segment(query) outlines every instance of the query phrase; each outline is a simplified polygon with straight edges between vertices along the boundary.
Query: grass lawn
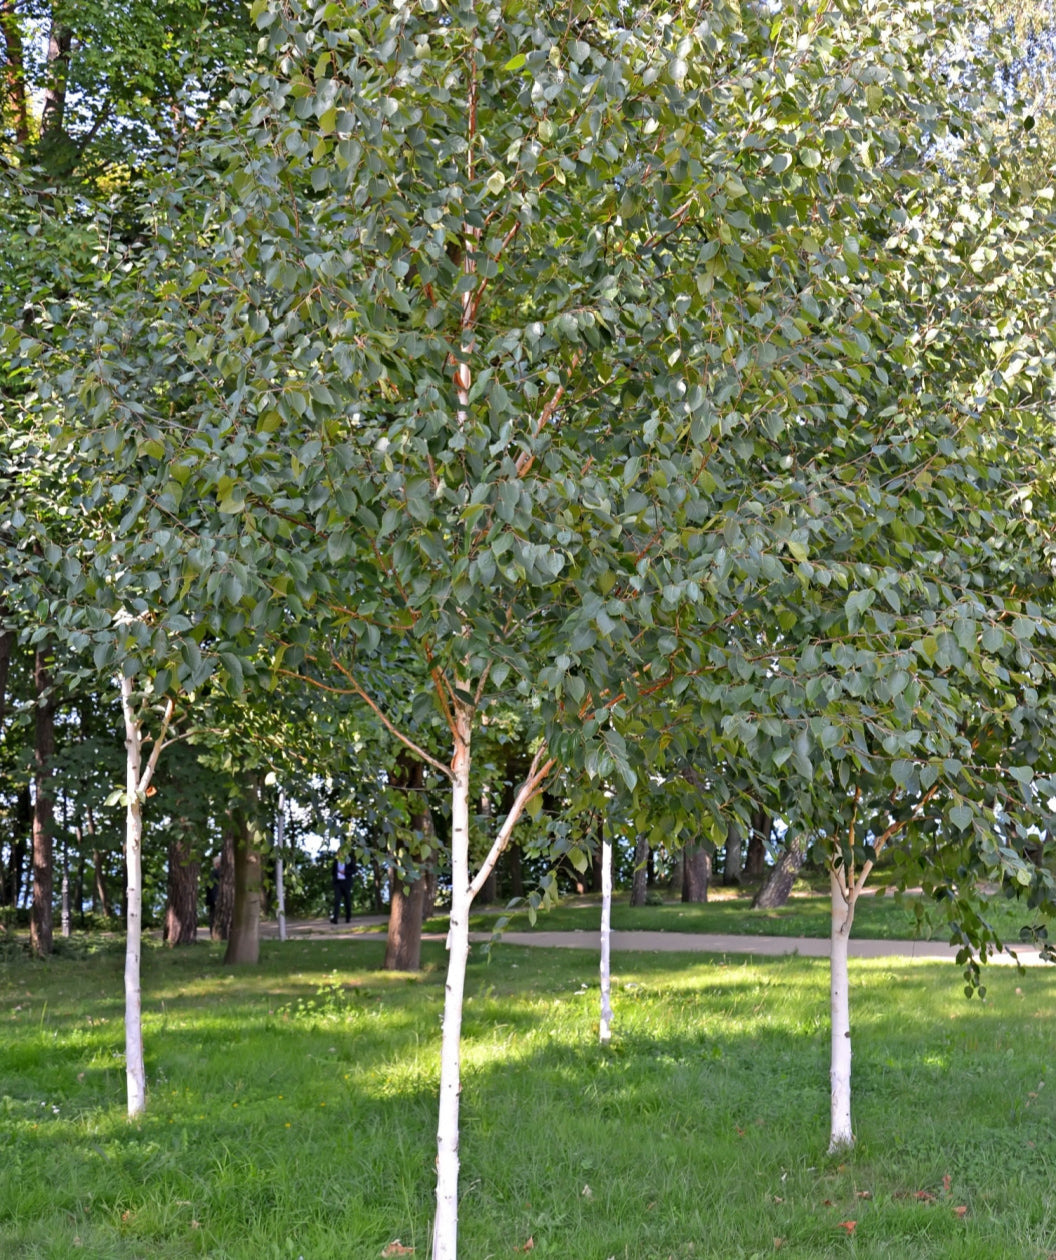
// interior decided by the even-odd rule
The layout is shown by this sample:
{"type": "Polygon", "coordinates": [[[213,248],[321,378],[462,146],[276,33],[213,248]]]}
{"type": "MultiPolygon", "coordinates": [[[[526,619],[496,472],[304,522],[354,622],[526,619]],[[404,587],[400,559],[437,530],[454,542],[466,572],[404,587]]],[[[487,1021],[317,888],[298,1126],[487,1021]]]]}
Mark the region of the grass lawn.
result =
{"type": "MultiPolygon", "coordinates": [[[[612,929],[750,935],[828,937],[831,925],[829,895],[801,886],[785,906],[769,911],[750,909],[751,896],[720,888],[712,891],[707,904],[684,904],[672,901],[661,906],[630,907],[626,891],[613,897],[612,929]]],[[[853,935],[860,939],[925,939],[948,940],[949,932],[939,907],[918,895],[886,896],[882,894],[861,897],[856,908],[853,935]]],[[[556,908],[538,912],[534,930],[549,931],[597,930],[600,919],[600,895],[563,899],[556,908]]],[[[988,908],[988,918],[1014,948],[1019,939],[1019,930],[1037,917],[1020,901],[995,898],[988,908]]],[[[508,930],[533,931],[525,909],[510,915],[508,930]]],[[[494,927],[495,913],[476,913],[470,921],[474,930],[482,931],[494,927]]],[[[427,931],[447,931],[447,918],[437,915],[426,924],[427,931]]]]}
{"type": "MultiPolygon", "coordinates": [[[[615,988],[616,1036],[608,1051],[597,1046],[597,959],[588,952],[503,947],[471,963],[465,1025],[460,1254],[467,1260],[528,1254],[585,1260],[750,1260],[754,1257],[1044,1260],[1056,1251],[1056,1083],[1049,1087],[1056,973],[994,968],[985,1002],[964,999],[956,966],[905,961],[851,962],[857,1150],[839,1161],[825,1156],[828,1101],[827,965],[795,956],[742,964],[701,955],[621,956],[615,988]]],[[[224,970],[214,946],[144,954],[148,1114],[135,1125],[124,1119],[121,945],[57,956],[45,964],[17,957],[0,963],[0,1255],[5,1260],[170,1260],[201,1255],[224,1260],[368,1260],[398,1239],[421,1259],[429,1254],[443,951],[427,943],[425,973],[415,978],[380,973],[382,946],[374,941],[266,943],[258,969],[224,970]]]]}

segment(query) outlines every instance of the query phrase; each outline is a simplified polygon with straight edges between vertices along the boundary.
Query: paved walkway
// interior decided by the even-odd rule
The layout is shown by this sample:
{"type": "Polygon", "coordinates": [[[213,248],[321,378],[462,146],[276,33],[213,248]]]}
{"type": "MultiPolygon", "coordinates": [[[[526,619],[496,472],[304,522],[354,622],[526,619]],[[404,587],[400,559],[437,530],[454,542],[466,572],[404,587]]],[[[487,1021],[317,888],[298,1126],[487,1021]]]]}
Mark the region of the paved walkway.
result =
{"type": "MultiPolygon", "coordinates": [[[[743,955],[829,957],[828,938],[812,938],[617,930],[611,932],[612,952],[700,952],[743,955]]],[[[852,937],[848,948],[851,958],[907,958],[925,960],[954,959],[958,948],[942,942],[919,940],[857,940],[852,937]]],[[[384,941],[386,920],[381,916],[360,916],[351,925],[333,925],[323,919],[287,923],[288,939],[326,939],[384,941]]],[[[511,931],[502,934],[501,942],[516,946],[583,949],[596,953],[601,949],[599,930],[553,931],[537,930],[525,932],[511,931]]],[[[1030,945],[1017,948],[1020,963],[1033,966],[1041,962],[1038,949],[1030,945]]],[[[261,935],[263,939],[278,939],[277,925],[270,920],[262,924],[261,935]]],[[[1015,961],[1007,954],[991,957],[991,964],[1011,964],[1015,961]]],[[[471,940],[480,944],[491,939],[488,932],[472,932],[471,940]]],[[[444,941],[444,934],[425,933],[423,940],[444,941]]]]}

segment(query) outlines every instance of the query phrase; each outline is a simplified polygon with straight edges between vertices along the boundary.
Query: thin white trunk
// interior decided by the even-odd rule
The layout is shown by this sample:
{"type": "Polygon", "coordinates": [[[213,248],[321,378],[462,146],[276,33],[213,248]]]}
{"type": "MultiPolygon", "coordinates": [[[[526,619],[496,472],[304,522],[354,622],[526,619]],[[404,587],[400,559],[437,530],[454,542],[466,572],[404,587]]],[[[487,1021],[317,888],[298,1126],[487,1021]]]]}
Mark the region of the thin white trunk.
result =
{"type": "Polygon", "coordinates": [[[602,892],[600,973],[601,1003],[599,1034],[600,1044],[605,1045],[610,1042],[612,1017],[611,998],[611,916],[612,894],[612,848],[611,841],[606,833],[602,841],[602,859],[601,870],[602,892]]]}
{"type": "Polygon", "coordinates": [[[142,759],[143,739],[142,722],[133,705],[134,680],[121,676],[120,687],[126,738],[126,835],[125,850],[127,873],[126,899],[125,1018],[126,1076],[129,1118],[137,1116],[145,1110],[146,1086],[141,1017],[142,860],[142,801],[151,782],[174,713],[175,701],[171,697],[167,702],[157,737],[145,768],[142,759]]]}
{"type": "Polygon", "coordinates": [[[830,978],[831,1046],[830,1086],[831,1090],[831,1116],[829,1152],[833,1153],[854,1146],[854,1137],[851,1122],[851,1037],[849,1015],[848,947],[857,893],[854,885],[848,886],[835,870],[830,870],[831,907],[830,978]]]}
{"type": "Polygon", "coordinates": [[[126,737],[126,864],[127,868],[126,911],[127,932],[124,979],[125,983],[125,1043],[128,1116],[132,1118],[143,1112],[145,1107],[146,1084],[141,1019],[141,986],[140,975],[142,920],[142,882],[141,878],[142,816],[139,796],[142,759],[142,727],[134,712],[132,703],[133,681],[122,676],[121,691],[126,737]]]}
{"type": "Polygon", "coordinates": [[[432,1243],[432,1260],[457,1260],[459,1145],[460,1043],[463,999],[469,948],[469,914],[471,903],[469,856],[471,710],[457,701],[454,716],[455,751],[452,760],[452,817],[451,838],[452,900],[447,944],[449,955],[443,1017],[437,1146],[437,1204],[432,1243]]]}
{"type": "Polygon", "coordinates": [[[277,851],[275,867],[277,918],[280,941],[287,941],[287,933],[284,888],[284,867],[283,856],[285,797],[284,789],[280,789],[278,797],[275,846],[277,851]]]}
{"type": "Polygon", "coordinates": [[[68,852],[64,842],[63,855],[63,864],[61,894],[61,935],[65,938],[71,937],[71,929],[69,887],[68,852]]]}

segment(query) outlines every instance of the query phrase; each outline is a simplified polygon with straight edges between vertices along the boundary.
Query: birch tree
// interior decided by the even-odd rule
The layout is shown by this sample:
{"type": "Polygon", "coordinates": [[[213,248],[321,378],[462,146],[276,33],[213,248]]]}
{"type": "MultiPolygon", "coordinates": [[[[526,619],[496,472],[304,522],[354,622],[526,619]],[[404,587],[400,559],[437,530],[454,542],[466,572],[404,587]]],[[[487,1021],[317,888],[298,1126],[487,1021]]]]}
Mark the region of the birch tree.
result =
{"type": "MultiPolygon", "coordinates": [[[[1031,715],[1044,616],[1008,578],[1021,565],[1044,572],[1013,459],[991,472],[998,434],[1034,466],[1048,439],[1035,418],[1046,359],[1003,306],[996,336],[983,335],[984,284],[964,315],[949,296],[971,265],[982,192],[966,183],[963,210],[935,222],[961,244],[937,252],[920,216],[932,196],[952,204],[947,146],[991,156],[971,99],[953,101],[939,73],[972,49],[930,4],[761,8],[719,4],[695,13],[555,8],[421,4],[256,4],[263,69],[231,96],[222,135],[153,194],[151,247],[131,258],[121,321],[96,319],[115,299],[100,290],[86,327],[89,367],[61,379],[100,452],[91,493],[129,498],[118,544],[140,559],[155,529],[181,542],[160,588],[228,601],[243,619],[206,619],[180,650],[190,671],[203,643],[242,676],[241,635],[268,645],[271,678],[293,674],[358,697],[392,736],[450,784],[453,886],[442,1053],[434,1259],[457,1254],[459,1042],[470,906],[521,818],[559,767],[635,790],[647,765],[674,769],[700,738],[758,803],[805,794],[821,765],[832,834],[884,744],[942,761],[953,828],[968,806],[979,852],[1010,872],[993,819],[948,769],[980,704],[977,680],[1009,673],[1031,715]],[[469,864],[473,755],[483,718],[499,703],[523,707],[533,759],[482,862],[469,864]],[[955,703],[947,703],[960,621],[979,635],[955,703]],[[400,717],[409,694],[414,722],[439,724],[447,752],[426,749],[400,717]],[[906,651],[927,675],[915,692],[899,676],[906,651]],[[962,329],[972,355],[938,373],[962,329]],[[985,520],[1001,541],[968,548],[985,520]],[[923,732],[907,697],[928,697],[923,732]],[[977,424],[978,393],[997,407],[977,424]]],[[[1006,245],[1022,279],[1034,236],[1014,230],[1009,201],[1006,245]]],[[[994,741],[1021,722],[995,702],[994,741]]],[[[917,825],[910,787],[892,820],[917,825]]],[[[1045,284],[1017,286],[1036,314],[1045,284]]],[[[1010,773],[990,762],[1004,808],[1010,773]]],[[[728,823],[718,801],[713,820],[720,843],[728,823]]]]}

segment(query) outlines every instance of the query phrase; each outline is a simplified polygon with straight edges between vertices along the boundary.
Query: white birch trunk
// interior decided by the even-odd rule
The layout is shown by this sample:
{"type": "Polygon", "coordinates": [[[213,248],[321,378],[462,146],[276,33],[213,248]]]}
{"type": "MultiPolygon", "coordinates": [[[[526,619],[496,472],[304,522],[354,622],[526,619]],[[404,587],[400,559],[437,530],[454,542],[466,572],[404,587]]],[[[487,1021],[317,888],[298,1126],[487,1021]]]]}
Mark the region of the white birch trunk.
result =
{"type": "Polygon", "coordinates": [[[830,874],[831,908],[830,971],[831,1049],[830,1084],[831,1093],[830,1154],[854,1146],[854,1137],[851,1122],[851,1037],[849,1015],[848,947],[856,898],[856,888],[847,885],[833,869],[830,874]]]}
{"type": "Polygon", "coordinates": [[[283,858],[285,795],[284,790],[280,789],[278,797],[275,846],[277,851],[275,866],[276,896],[277,917],[279,941],[287,941],[287,931],[284,889],[284,862],[283,858]]]}
{"type": "Polygon", "coordinates": [[[600,972],[601,1002],[599,1032],[599,1042],[603,1045],[610,1043],[612,1018],[611,997],[611,917],[612,895],[612,843],[606,834],[602,841],[602,862],[601,869],[602,891],[600,972]]]}
{"type": "Polygon", "coordinates": [[[437,1145],[437,1204],[432,1243],[432,1260],[457,1260],[459,1149],[460,1043],[464,988],[469,949],[469,912],[472,901],[470,886],[469,853],[471,710],[457,702],[454,717],[455,748],[452,763],[452,822],[451,835],[452,899],[447,947],[449,955],[443,1016],[437,1145]]]}
{"type": "Polygon", "coordinates": [[[142,881],[141,877],[142,815],[139,795],[142,759],[142,727],[134,713],[132,703],[133,681],[122,676],[121,691],[126,737],[126,864],[127,868],[126,911],[127,932],[124,979],[125,983],[125,1048],[128,1116],[133,1119],[145,1110],[146,1084],[141,1021],[141,986],[140,975],[142,920],[142,881]]]}
{"type": "Polygon", "coordinates": [[[71,926],[69,888],[68,851],[64,842],[63,853],[63,864],[61,894],[61,934],[65,939],[71,936],[71,926]]]}

